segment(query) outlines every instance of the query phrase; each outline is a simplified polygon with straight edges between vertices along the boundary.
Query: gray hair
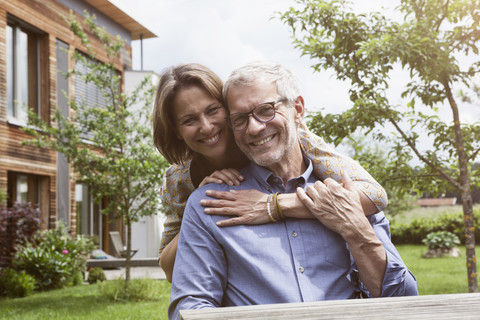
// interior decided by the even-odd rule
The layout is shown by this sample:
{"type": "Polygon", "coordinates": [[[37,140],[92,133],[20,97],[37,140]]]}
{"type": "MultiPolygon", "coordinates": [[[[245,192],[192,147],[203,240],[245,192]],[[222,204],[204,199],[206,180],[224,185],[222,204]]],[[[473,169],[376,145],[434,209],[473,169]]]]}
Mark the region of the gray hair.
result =
{"type": "Polygon", "coordinates": [[[281,98],[286,98],[289,102],[293,102],[300,94],[300,87],[297,79],[293,72],[280,64],[274,62],[262,61],[254,61],[236,69],[230,75],[224,85],[222,93],[225,102],[230,87],[239,87],[252,85],[255,81],[259,80],[261,81],[275,83],[277,87],[277,91],[281,98]]]}

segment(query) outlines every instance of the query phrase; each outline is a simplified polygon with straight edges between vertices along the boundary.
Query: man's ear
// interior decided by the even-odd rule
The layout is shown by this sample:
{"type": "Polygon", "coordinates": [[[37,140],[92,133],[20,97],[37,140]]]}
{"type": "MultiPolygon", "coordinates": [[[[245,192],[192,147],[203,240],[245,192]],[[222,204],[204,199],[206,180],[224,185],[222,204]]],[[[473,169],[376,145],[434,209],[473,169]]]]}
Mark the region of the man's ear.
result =
{"type": "Polygon", "coordinates": [[[303,120],[305,112],[305,107],[304,100],[302,96],[298,96],[294,102],[295,114],[295,122],[298,124],[300,124],[303,120]]]}

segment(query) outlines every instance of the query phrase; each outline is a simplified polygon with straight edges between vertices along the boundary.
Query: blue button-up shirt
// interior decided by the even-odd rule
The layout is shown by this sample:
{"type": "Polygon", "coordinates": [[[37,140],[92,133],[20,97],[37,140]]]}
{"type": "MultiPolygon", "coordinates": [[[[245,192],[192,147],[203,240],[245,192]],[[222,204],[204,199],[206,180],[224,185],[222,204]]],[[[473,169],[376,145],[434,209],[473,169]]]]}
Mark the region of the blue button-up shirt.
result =
{"type": "MultiPolygon", "coordinates": [[[[358,294],[359,287],[356,275],[356,267],[347,245],[340,235],[330,230],[317,220],[297,219],[288,218],[281,222],[258,225],[243,225],[221,228],[216,226],[216,222],[230,217],[203,214],[204,209],[200,204],[200,200],[206,198],[205,192],[208,188],[223,191],[234,189],[255,189],[268,193],[294,193],[297,187],[305,187],[313,184],[317,179],[312,173],[312,164],[307,160],[309,164],[305,173],[299,177],[289,180],[285,188],[282,179],[273,175],[270,171],[253,164],[243,170],[244,182],[239,186],[212,184],[197,189],[189,198],[182,223],[173,275],[169,319],[178,319],[178,310],[187,309],[326,300],[355,298],[358,294]]],[[[385,247],[387,258],[387,267],[382,288],[382,296],[418,295],[415,279],[407,268],[390,240],[388,221],[382,212],[368,217],[378,237],[385,247]]]]}

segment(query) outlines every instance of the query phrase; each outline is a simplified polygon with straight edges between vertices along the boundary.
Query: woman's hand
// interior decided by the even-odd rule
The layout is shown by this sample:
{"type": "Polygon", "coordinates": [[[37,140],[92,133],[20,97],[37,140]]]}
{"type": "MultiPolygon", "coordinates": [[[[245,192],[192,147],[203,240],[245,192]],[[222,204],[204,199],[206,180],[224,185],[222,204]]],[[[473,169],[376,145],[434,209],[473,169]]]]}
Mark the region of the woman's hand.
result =
{"type": "Polygon", "coordinates": [[[209,176],[205,177],[201,183],[199,184],[199,188],[200,187],[209,183],[215,183],[219,184],[223,183],[227,184],[231,186],[236,185],[240,185],[240,184],[244,179],[244,178],[240,173],[238,170],[232,168],[228,168],[226,169],[218,170],[214,172],[209,176]]]}
{"type": "Polygon", "coordinates": [[[231,216],[236,216],[236,217],[224,220],[218,221],[217,225],[221,227],[233,226],[242,224],[253,225],[271,223],[267,213],[267,201],[268,195],[257,190],[239,190],[221,191],[207,190],[206,195],[217,199],[201,199],[200,204],[205,207],[204,213],[209,214],[231,216]]]}

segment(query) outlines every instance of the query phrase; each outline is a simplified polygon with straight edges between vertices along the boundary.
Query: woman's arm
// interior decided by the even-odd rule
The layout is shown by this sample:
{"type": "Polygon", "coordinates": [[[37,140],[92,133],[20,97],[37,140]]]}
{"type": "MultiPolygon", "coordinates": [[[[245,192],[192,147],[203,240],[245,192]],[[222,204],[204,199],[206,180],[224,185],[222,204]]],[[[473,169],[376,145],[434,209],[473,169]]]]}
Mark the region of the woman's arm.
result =
{"type": "Polygon", "coordinates": [[[178,232],[173,239],[166,245],[162,252],[160,256],[159,263],[164,272],[166,276],[167,281],[171,282],[172,281],[172,277],[173,269],[175,261],[178,242],[179,234],[178,232]]]}
{"type": "Polygon", "coordinates": [[[342,180],[343,173],[347,172],[353,183],[360,192],[360,198],[364,212],[367,215],[376,213],[385,209],[388,203],[387,195],[384,189],[359,163],[329,147],[322,139],[314,134],[302,123],[299,128],[298,132],[299,140],[303,153],[312,161],[315,175],[323,181],[327,178],[331,178],[338,182],[342,180]]]}
{"type": "Polygon", "coordinates": [[[184,165],[173,165],[166,170],[163,180],[163,184],[160,195],[162,204],[166,218],[164,222],[164,229],[162,233],[159,251],[159,263],[166,275],[168,281],[171,281],[177,246],[178,236],[186,203],[190,195],[195,189],[190,178],[189,168],[190,164],[188,163],[184,165]]]}
{"type": "MultiPolygon", "coordinates": [[[[267,203],[268,195],[260,191],[251,189],[253,190],[239,190],[221,191],[207,190],[205,195],[217,199],[201,199],[201,205],[205,207],[204,212],[208,214],[229,216],[233,216],[233,218],[218,221],[217,226],[224,227],[243,224],[250,225],[271,223],[271,221],[267,213],[267,203]]],[[[305,206],[295,193],[278,194],[278,202],[284,217],[307,219],[315,219],[314,215],[305,206]]],[[[377,209],[366,195],[357,189],[365,216],[375,213],[377,209]]]]}

